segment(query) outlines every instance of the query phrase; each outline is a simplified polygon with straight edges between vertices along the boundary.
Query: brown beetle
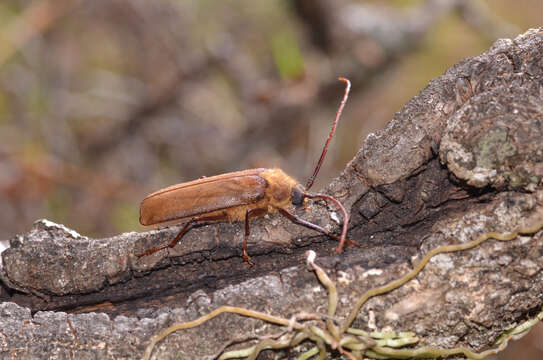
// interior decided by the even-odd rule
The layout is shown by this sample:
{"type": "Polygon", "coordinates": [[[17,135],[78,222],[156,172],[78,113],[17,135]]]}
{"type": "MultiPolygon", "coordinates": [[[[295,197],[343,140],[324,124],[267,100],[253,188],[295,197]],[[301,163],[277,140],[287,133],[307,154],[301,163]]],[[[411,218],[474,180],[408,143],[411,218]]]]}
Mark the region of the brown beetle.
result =
{"type": "MultiPolygon", "coordinates": [[[[170,222],[187,222],[170,243],[149,249],[137,256],[142,257],[166,248],[172,248],[187,231],[190,225],[196,222],[221,221],[227,222],[245,221],[245,234],[242,249],[242,258],[250,264],[253,264],[246,251],[249,234],[249,219],[278,211],[293,222],[321,232],[339,241],[336,252],[340,253],[345,243],[349,217],[341,202],[328,195],[307,193],[318,173],[327,152],[328,145],[332,138],[350,90],[350,81],[344,78],[338,79],[346,83],[345,93],[337,112],[332,129],[313,174],[309,179],[305,188],[279,169],[268,169],[262,168],[245,170],[209,177],[171,186],[157,191],[149,195],[142,201],[140,209],[140,223],[147,226],[170,222]],[[340,208],[344,217],[341,238],[319,226],[306,221],[285,209],[291,205],[298,207],[304,206],[307,198],[322,198],[333,202],[340,208]]],[[[359,246],[356,242],[348,241],[351,245],[359,246]]]]}

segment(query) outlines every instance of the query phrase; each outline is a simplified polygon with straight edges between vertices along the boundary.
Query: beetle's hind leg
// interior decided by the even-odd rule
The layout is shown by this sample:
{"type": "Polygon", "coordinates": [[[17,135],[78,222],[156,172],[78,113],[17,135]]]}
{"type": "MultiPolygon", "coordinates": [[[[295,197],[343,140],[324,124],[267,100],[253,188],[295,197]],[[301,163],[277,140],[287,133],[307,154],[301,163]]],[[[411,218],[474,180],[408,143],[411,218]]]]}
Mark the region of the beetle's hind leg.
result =
{"type": "Polygon", "coordinates": [[[189,229],[190,225],[197,222],[210,221],[225,221],[229,218],[225,215],[218,215],[216,216],[211,216],[203,217],[205,216],[198,217],[194,217],[187,222],[171,242],[165,245],[155,247],[148,249],[142,253],[136,255],[138,259],[144,256],[150,255],[158,251],[169,248],[173,248],[177,243],[189,229]]]}

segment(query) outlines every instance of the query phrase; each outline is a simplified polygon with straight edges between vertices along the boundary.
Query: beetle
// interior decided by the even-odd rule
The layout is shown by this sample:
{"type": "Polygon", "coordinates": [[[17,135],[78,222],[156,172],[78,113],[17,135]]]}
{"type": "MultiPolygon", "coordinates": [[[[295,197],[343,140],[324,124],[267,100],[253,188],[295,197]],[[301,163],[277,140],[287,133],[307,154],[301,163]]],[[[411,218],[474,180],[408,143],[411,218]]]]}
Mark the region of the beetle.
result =
{"type": "Polygon", "coordinates": [[[337,199],[325,194],[312,194],[308,193],[318,173],[326,155],[330,141],[334,135],[339,119],[348,97],[351,85],[348,79],[340,77],[339,80],[345,82],[345,90],[343,98],[337,111],[331,131],[324,145],[323,150],[313,173],[305,187],[279,169],[257,168],[208,177],[171,186],[152,193],[143,199],[140,208],[140,223],[145,226],[175,222],[186,223],[174,239],[167,244],[151,248],[136,256],[140,258],[167,248],[173,248],[195,222],[245,222],[245,231],[242,249],[242,259],[251,265],[254,265],[247,252],[247,243],[250,232],[249,223],[250,218],[261,217],[269,213],[279,212],[294,223],[316,230],[339,241],[335,253],[341,253],[345,242],[351,245],[360,246],[355,242],[346,239],[349,216],[345,208],[337,199]],[[321,198],[335,203],[343,214],[343,226],[340,238],[322,227],[307,221],[285,209],[291,206],[304,207],[307,199],[321,198]]]}

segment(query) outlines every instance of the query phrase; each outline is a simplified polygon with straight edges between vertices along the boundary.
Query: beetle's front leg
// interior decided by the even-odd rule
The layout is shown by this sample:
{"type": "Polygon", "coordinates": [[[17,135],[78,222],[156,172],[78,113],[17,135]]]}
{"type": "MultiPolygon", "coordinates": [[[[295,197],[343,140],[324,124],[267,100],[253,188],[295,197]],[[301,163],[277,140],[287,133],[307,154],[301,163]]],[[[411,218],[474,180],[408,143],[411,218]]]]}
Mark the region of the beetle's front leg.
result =
{"type": "MultiPolygon", "coordinates": [[[[342,244],[342,238],[335,235],[330,232],[324,228],[303,219],[296,215],[291,213],[286,210],[281,208],[277,208],[280,213],[294,223],[320,232],[336,240],[342,244]]],[[[352,240],[346,239],[347,244],[352,246],[361,247],[358,243],[352,240]]]]}

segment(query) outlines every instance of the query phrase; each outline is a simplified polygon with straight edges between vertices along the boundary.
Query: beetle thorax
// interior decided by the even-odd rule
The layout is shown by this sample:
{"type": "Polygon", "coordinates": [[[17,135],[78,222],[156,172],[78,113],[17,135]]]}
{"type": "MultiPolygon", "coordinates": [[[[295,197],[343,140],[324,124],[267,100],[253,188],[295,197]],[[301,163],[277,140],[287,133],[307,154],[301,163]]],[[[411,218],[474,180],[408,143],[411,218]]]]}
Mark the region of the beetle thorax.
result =
{"type": "Polygon", "coordinates": [[[284,208],[291,204],[291,196],[292,190],[298,183],[292,178],[279,169],[270,169],[258,174],[268,182],[268,188],[266,189],[266,193],[269,200],[269,204],[275,207],[284,208]]]}

